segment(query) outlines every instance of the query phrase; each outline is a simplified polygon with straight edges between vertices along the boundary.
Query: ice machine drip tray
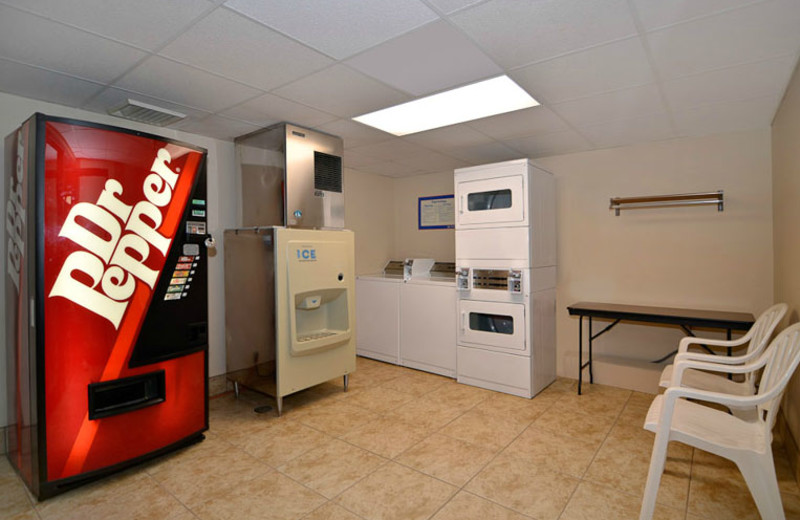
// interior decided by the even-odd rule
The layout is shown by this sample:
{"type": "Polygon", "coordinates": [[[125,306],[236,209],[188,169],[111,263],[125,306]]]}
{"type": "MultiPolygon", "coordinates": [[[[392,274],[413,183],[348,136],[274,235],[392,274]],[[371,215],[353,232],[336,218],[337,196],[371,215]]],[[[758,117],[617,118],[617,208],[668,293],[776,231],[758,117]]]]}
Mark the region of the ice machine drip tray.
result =
{"type": "Polygon", "coordinates": [[[347,288],[330,288],[294,294],[294,322],[295,328],[292,332],[291,354],[297,356],[308,355],[337,346],[350,340],[349,320],[347,304],[347,288]]]}

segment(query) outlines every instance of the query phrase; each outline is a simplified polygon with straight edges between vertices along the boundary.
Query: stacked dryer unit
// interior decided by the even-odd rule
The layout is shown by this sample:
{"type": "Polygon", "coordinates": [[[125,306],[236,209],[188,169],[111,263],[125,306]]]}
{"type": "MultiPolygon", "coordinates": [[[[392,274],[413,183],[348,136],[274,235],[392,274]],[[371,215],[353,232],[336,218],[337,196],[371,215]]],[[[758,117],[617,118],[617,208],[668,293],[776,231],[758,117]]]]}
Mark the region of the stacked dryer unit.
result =
{"type": "Polygon", "coordinates": [[[456,226],[456,265],[458,293],[457,380],[462,383],[530,398],[548,386],[556,377],[555,312],[556,259],[555,180],[551,174],[535,166],[527,159],[522,159],[455,170],[456,226]]]}

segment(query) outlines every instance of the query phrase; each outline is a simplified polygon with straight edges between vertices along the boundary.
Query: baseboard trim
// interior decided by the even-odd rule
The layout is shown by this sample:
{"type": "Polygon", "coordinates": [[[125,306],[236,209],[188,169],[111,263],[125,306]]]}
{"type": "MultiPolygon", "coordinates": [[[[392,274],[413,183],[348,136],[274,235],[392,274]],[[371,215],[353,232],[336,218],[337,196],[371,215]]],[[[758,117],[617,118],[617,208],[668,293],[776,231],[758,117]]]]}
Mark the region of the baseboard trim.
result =
{"type": "Polygon", "coordinates": [[[225,374],[209,377],[208,386],[209,397],[219,395],[228,391],[227,384],[227,379],[225,374]]]}

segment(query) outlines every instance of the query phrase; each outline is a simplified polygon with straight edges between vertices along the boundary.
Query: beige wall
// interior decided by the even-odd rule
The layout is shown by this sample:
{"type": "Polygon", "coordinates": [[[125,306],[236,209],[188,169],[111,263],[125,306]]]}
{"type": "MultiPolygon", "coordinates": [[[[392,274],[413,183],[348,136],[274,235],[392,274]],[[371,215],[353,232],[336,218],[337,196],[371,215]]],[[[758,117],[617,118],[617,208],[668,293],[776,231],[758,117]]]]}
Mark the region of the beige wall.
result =
{"type": "Polygon", "coordinates": [[[345,201],[345,226],[355,232],[355,262],[356,274],[367,274],[380,272],[393,252],[395,231],[394,198],[394,182],[392,178],[358,172],[353,170],[345,169],[344,175],[345,201]]]}
{"type": "MultiPolygon", "coordinates": [[[[558,200],[558,275],[557,308],[558,374],[576,378],[578,319],[569,317],[565,306],[577,301],[599,301],[649,305],[759,312],[773,303],[770,132],[765,130],[690,138],[546,158],[535,161],[556,175],[558,200]],[[609,197],[697,192],[724,189],[726,210],[719,212],[713,207],[684,207],[625,211],[617,218],[609,208],[609,197]]],[[[677,328],[622,324],[595,342],[597,354],[651,360],[672,350],[683,333],[677,328]]],[[[619,373],[595,373],[598,381],[619,385],[619,373]]]]}
{"type": "Polygon", "coordinates": [[[393,259],[415,258],[433,258],[438,261],[453,262],[455,257],[455,234],[453,229],[431,230],[418,230],[418,198],[423,197],[453,194],[453,171],[447,171],[433,174],[394,179],[394,205],[395,225],[394,229],[395,239],[393,253],[393,259]]]}
{"type": "MultiPolygon", "coordinates": [[[[797,322],[800,309],[800,242],[798,229],[800,222],[800,143],[800,72],[796,70],[774,120],[772,130],[774,232],[775,253],[774,257],[775,283],[775,299],[786,302],[790,305],[790,316],[787,323],[797,322]]],[[[795,440],[800,440],[800,375],[796,374],[789,386],[782,410],[795,440]]]]}
{"type": "MultiPolygon", "coordinates": [[[[578,301],[604,301],[646,305],[701,308],[758,313],[773,303],[772,196],[770,130],[751,131],[682,139],[545,158],[535,161],[556,175],[558,204],[558,263],[557,326],[558,374],[577,378],[577,319],[569,317],[565,306],[578,301]],[[725,211],[719,212],[713,207],[664,208],[624,212],[617,218],[608,207],[610,197],[711,191],[721,189],[725,192],[725,211]]],[[[417,197],[453,193],[452,171],[415,177],[392,179],[357,173],[362,194],[379,193],[382,199],[391,190],[395,208],[393,225],[385,216],[367,233],[377,238],[387,226],[394,225],[392,258],[432,257],[445,262],[454,258],[454,234],[453,230],[421,231],[417,229],[417,197]]],[[[672,351],[684,333],[675,327],[622,324],[595,342],[598,359],[608,358],[614,363],[597,366],[595,381],[655,391],[659,367],[648,362],[672,351]]],[[[379,268],[389,243],[379,240],[368,263],[379,268]]],[[[377,219],[378,209],[361,214],[360,219],[377,219]]],[[[365,251],[357,248],[357,262],[364,262],[365,251]]],[[[348,212],[360,210],[352,206],[348,197],[348,212]]],[[[705,331],[705,335],[716,336],[717,332],[705,331]]]]}

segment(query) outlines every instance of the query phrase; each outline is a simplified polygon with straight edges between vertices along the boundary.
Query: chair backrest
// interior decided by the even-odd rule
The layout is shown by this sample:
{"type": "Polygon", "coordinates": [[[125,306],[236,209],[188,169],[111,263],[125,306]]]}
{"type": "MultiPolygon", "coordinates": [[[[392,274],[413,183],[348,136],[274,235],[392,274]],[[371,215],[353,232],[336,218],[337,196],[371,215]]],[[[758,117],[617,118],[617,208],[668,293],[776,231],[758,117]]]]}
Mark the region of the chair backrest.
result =
{"type": "MultiPolygon", "coordinates": [[[[775,329],[788,311],[788,305],[785,303],[778,303],[765,310],[757,319],[748,333],[751,337],[747,350],[747,354],[757,353],[764,349],[768,343],[775,329]]],[[[750,386],[753,393],[755,390],[755,379],[753,373],[745,375],[745,380],[750,386]]]]}
{"type": "MultiPolygon", "coordinates": [[[[772,430],[777,418],[777,412],[780,406],[782,396],[786,386],[800,362],[800,323],[796,323],[782,331],[772,342],[759,360],[766,359],[758,390],[758,395],[774,394],[765,402],[758,405],[759,417],[763,421],[768,433],[772,430]]],[[[767,434],[766,439],[772,438],[767,434]]]]}

